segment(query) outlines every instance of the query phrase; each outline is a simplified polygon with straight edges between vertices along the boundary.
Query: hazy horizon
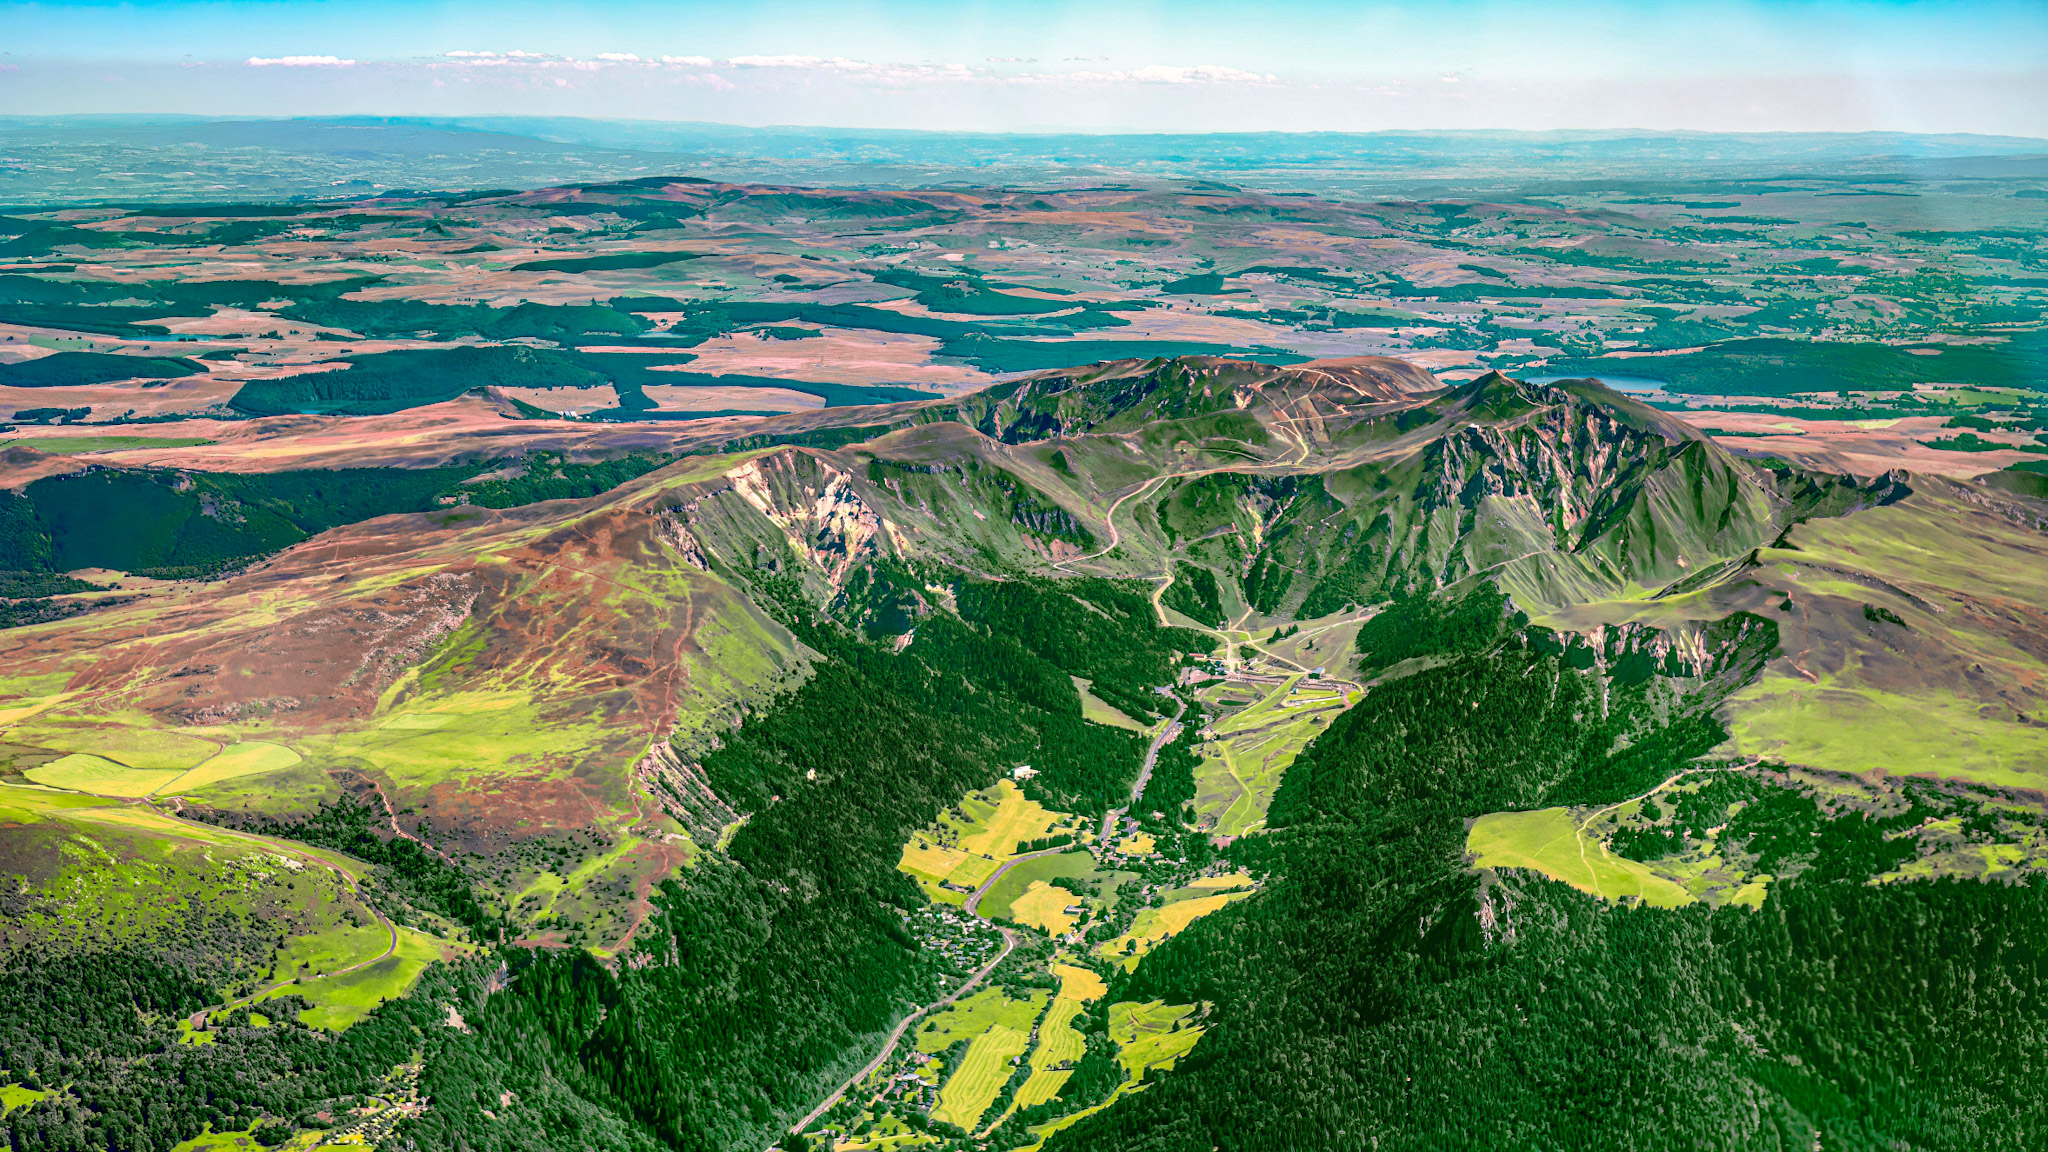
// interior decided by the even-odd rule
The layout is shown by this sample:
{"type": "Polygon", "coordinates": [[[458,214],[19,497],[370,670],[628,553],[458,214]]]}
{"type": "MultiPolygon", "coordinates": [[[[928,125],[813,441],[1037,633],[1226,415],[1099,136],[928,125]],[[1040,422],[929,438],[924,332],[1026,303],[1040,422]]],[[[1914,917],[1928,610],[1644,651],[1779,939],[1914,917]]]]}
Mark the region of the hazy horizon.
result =
{"type": "Polygon", "coordinates": [[[931,131],[1100,132],[1642,129],[1648,131],[1883,131],[2048,136],[2048,8],[2038,4],[1755,2],[1702,7],[1670,3],[1553,5],[1475,0],[1430,6],[1289,0],[1272,3],[943,4],[897,0],[857,4],[530,4],[171,0],[157,3],[0,4],[9,39],[0,55],[0,114],[43,115],[154,111],[216,116],[560,116],[931,131]]]}

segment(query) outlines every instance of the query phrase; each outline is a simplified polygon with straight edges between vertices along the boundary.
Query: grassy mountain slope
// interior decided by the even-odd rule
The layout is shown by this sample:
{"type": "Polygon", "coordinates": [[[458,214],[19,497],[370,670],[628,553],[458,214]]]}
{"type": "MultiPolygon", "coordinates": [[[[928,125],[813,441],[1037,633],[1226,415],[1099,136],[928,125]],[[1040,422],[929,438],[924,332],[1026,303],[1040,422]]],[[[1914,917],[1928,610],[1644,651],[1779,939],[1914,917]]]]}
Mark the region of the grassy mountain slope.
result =
{"type": "MultiPolygon", "coordinates": [[[[787,418],[741,442],[719,440],[593,497],[388,515],[328,529],[216,585],[172,584],[84,616],[11,630],[0,712],[13,803],[0,829],[34,915],[208,943],[136,985],[183,1015],[385,908],[447,939],[525,945],[406,971],[410,994],[368,1011],[333,1044],[403,1045],[345,1057],[324,1096],[251,1088],[224,1108],[142,1056],[84,1070],[69,1096],[8,1117],[17,1134],[110,1123],[120,1077],[147,1077],[165,1120],[135,1147],[170,1148],[207,1123],[272,1116],[299,1128],[406,1061],[430,1107],[400,1127],[399,1145],[523,1149],[571,1131],[588,1148],[759,1148],[864,1064],[898,1020],[969,978],[943,915],[898,868],[906,842],[964,797],[1006,779],[1088,832],[1072,908],[1093,908],[1087,939],[1055,940],[1027,927],[993,978],[1019,1003],[1054,961],[1097,966],[1108,990],[1076,1022],[1059,1086],[984,1085],[994,1144],[1086,1148],[1614,1145],[2025,1147],[2039,1132],[2038,887],[1929,878],[2038,872],[2021,798],[1993,811],[1958,790],[1856,798],[1828,780],[1893,773],[2031,788],[2041,644],[2040,504],[1971,485],[1818,476],[1741,458],[1600,385],[1486,378],[1452,389],[1389,361],[1273,366],[1193,358],[1044,373],[959,399],[787,418]],[[1213,725],[1246,746],[1270,727],[1288,747],[1221,842],[1195,823],[1213,725]],[[304,906],[272,880],[214,899],[260,844],[313,852],[376,887],[361,908],[331,882],[304,906]],[[195,901],[177,914],[71,903],[52,893],[108,888],[141,870],[195,901]],[[1125,1024],[1149,1004],[1171,1023],[1172,1060],[1140,1060],[1125,1024]],[[1128,803],[1152,737],[1162,742],[1134,824],[1099,844],[1094,824],[1128,803]],[[1169,917],[1197,870],[1248,890],[1169,917]],[[1144,916],[1155,931],[1130,964],[1098,963],[1144,916]],[[1231,671],[1219,690],[1165,695],[1185,668],[1231,671]],[[1105,896],[1092,878],[1136,877],[1131,898],[1105,896]],[[284,941],[244,930],[253,917],[285,918],[284,941]],[[1341,682],[1306,694],[1311,659],[1341,682]],[[53,850],[73,872],[31,873],[53,850]]],[[[934,1116],[860,1091],[827,1119],[837,1128],[934,1116]]],[[[120,1043],[177,1043],[174,1021],[150,1008],[120,1043]]],[[[90,958],[115,938],[78,932],[21,939],[90,958]]],[[[51,1055],[10,1062],[53,1084],[51,1055]]],[[[53,970],[43,995],[84,995],[53,970]]]]}
{"type": "MultiPolygon", "coordinates": [[[[469,871],[518,930],[603,944],[619,941],[640,919],[650,887],[690,857],[690,830],[709,837],[731,813],[690,792],[684,775],[649,753],[684,727],[727,722],[741,705],[801,670],[803,658],[789,634],[669,541],[666,521],[643,505],[694,479],[687,469],[658,475],[609,497],[496,511],[470,508],[378,519],[325,534],[219,586],[190,586],[55,627],[26,628],[13,634],[5,738],[26,748],[66,748],[74,732],[96,733],[116,769],[85,787],[241,818],[282,818],[359,794],[389,821],[469,871]],[[282,764],[257,759],[183,777],[137,760],[137,751],[167,740],[205,743],[204,752],[241,738],[288,748],[282,764]],[[654,803],[646,781],[666,774],[682,797],[654,803]]],[[[713,458],[710,471],[733,468],[732,459],[713,458]]]]}

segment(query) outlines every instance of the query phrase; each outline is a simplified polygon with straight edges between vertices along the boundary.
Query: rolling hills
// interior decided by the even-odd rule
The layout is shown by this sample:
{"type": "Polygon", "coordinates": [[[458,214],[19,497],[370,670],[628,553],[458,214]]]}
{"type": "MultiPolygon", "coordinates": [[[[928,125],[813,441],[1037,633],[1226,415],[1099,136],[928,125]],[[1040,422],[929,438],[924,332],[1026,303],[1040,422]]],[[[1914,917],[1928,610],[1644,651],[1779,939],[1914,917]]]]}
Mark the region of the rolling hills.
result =
{"type": "Polygon", "coordinates": [[[1830,475],[1747,454],[1595,381],[1440,380],[1400,360],[1358,357],[1293,365],[1186,356],[1053,369],[959,396],[699,426],[580,440],[582,457],[490,455],[428,428],[404,470],[370,467],[345,501],[290,472],[123,466],[48,476],[11,495],[9,538],[46,582],[132,530],[68,492],[90,485],[186,500],[147,559],[219,558],[211,569],[88,568],[69,617],[7,630],[0,712],[0,854],[8,863],[10,1001],[100,1005],[70,1023],[9,1031],[2,1063],[27,1102],[0,1122],[29,1147],[175,1147],[205,1131],[274,1131],[310,1143],[354,1115],[398,1146],[543,1147],[569,1129],[591,1148],[757,1147],[845,1086],[810,1129],[848,1146],[1232,1147],[1906,1140],[1927,1147],[2026,1145],[2038,1120],[2039,951],[2042,592],[2034,579],[2048,507],[2009,489],[1902,473],[1830,475]],[[883,1044],[896,1020],[956,989],[966,994],[903,1044],[883,1044]],[[1050,854],[987,904],[972,898],[1007,859],[1050,854]],[[283,1071],[311,1058],[331,1069],[317,1085],[283,1071]],[[111,955],[128,967],[113,985],[85,975],[111,955]]]}
{"type": "MultiPolygon", "coordinates": [[[[2024,158],[1973,174],[1894,159],[1850,170],[1820,154],[1739,177],[1653,180],[1647,165],[1699,142],[1580,141],[1613,164],[1567,184],[1554,166],[1435,182],[1325,155],[1262,191],[1228,173],[1281,179],[1227,140],[1140,141],[1119,154],[1145,170],[997,185],[988,170],[873,168],[847,189],[614,170],[563,146],[468,161],[476,172],[588,168],[578,185],[426,191],[361,188],[323,201],[23,204],[0,218],[0,1128],[13,1148],[173,1151],[366,1143],[392,1149],[1262,1150],[1272,1148],[2038,1148],[2045,1138],[2048,623],[2041,446],[2039,188],[2024,158]]],[[[802,168],[931,143],[793,137],[802,168]]],[[[443,147],[464,133],[331,122],[304,131],[443,147]]],[[[259,123],[205,131],[276,146],[300,129],[259,123]]],[[[1451,144],[1371,139],[1418,164],[1451,144]]]]}

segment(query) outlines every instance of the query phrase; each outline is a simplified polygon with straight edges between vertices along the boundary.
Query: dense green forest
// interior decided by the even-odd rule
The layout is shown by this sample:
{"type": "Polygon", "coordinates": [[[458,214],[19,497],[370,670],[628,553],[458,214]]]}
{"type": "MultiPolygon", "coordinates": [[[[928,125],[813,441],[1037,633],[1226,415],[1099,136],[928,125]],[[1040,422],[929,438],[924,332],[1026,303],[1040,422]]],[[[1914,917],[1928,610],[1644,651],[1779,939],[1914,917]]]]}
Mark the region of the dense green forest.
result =
{"type": "Polygon", "coordinates": [[[525,337],[558,340],[595,335],[630,338],[652,327],[642,318],[601,305],[549,305],[527,302],[506,309],[480,305],[442,305],[409,300],[358,300],[327,298],[300,301],[276,312],[283,319],[347,330],[372,339],[425,333],[445,340],[468,336],[499,340],[525,337]]]}
{"type": "Polygon", "coordinates": [[[581,463],[569,462],[561,453],[542,450],[528,453],[520,463],[517,476],[482,476],[462,486],[472,504],[495,508],[507,508],[547,500],[596,496],[675,461],[675,454],[635,452],[614,459],[581,463]]]}
{"type": "Polygon", "coordinates": [[[253,380],[240,387],[230,403],[240,412],[261,416],[311,412],[340,415],[382,414],[449,400],[481,387],[576,388],[608,383],[605,377],[556,352],[532,348],[459,346],[454,348],[391,351],[343,358],[349,366],[341,370],[253,380]]]}
{"type": "Polygon", "coordinates": [[[203,366],[185,358],[132,356],[80,351],[66,351],[35,359],[0,365],[0,386],[21,387],[76,387],[137,378],[175,378],[204,372],[203,366]]]}
{"type": "Polygon", "coordinates": [[[1988,387],[2035,388],[2048,365],[2048,339],[2037,332],[2016,333],[2001,344],[1902,346],[1873,343],[1829,342],[1760,337],[1729,341],[1695,352],[1661,356],[1652,362],[1617,359],[1583,359],[1553,362],[1545,371],[1555,375],[1649,375],[1666,382],[1669,391],[1702,394],[1783,396],[1827,391],[1910,390],[1913,383],[1967,379],[1988,387]]]}
{"type": "MultiPolygon", "coordinates": [[[[0,1065],[73,1088],[62,1104],[17,1109],[3,1122],[19,1149],[121,1148],[162,1152],[210,1122],[219,1130],[266,1116],[309,1123],[321,1105],[372,1089],[377,1078],[421,1048],[427,1057],[421,1088],[435,1103],[406,1130],[415,1146],[482,1150],[560,1147],[563,1138],[590,1149],[718,1149],[767,1143],[779,1123],[808,1107],[910,1003],[933,996],[939,975],[904,925],[923,898],[895,866],[905,838],[951,804],[1027,762],[1041,769],[1030,787],[1048,803],[1089,813],[1123,802],[1146,745],[1142,735],[1086,722],[1072,675],[1093,678],[1096,692],[1168,710],[1151,688],[1168,683],[1193,635],[1155,627],[1143,584],[1100,581],[961,583],[962,616],[924,616],[908,648],[861,640],[768,574],[757,574],[763,599],[827,660],[783,702],[753,715],[702,763],[714,788],[753,815],[721,856],[703,857],[685,882],[666,884],[627,961],[615,973],[580,951],[548,955],[512,948],[501,957],[432,971],[408,998],[388,1004],[337,1038],[305,1028],[222,1028],[205,1048],[171,1042],[171,1020],[209,1000],[202,976],[153,967],[104,985],[13,957],[0,996],[16,1030],[0,1037],[0,1065]],[[79,1024],[36,1033],[37,1011],[72,1011],[79,1024]],[[445,1027],[442,1004],[457,1004],[467,1031],[445,1027]],[[502,961],[509,968],[488,995],[489,970],[502,961]],[[292,1071],[317,1062],[318,1077],[292,1071]]],[[[462,887],[460,874],[403,840],[384,840],[369,808],[347,801],[295,823],[267,822],[259,830],[349,852],[377,866],[378,885],[404,902],[487,932],[494,920],[462,887]]]]}
{"type": "Polygon", "coordinates": [[[514,271],[547,272],[579,272],[647,269],[700,258],[700,253],[673,251],[654,251],[634,253],[609,253],[597,256],[577,257],[561,257],[523,262],[514,266],[514,271]]]}
{"type": "Polygon", "coordinates": [[[0,959],[0,1064],[16,1082],[30,1088],[63,1089],[48,1100],[7,1112],[0,1125],[10,1149],[40,1152],[165,1152],[211,1126],[217,1131],[242,1130],[264,1117],[323,1127],[314,1112],[375,1089],[378,1078],[412,1057],[421,1044],[420,1026],[433,1024],[433,1004],[420,995],[391,1005],[340,1035],[298,1025],[291,1001],[273,1003],[275,1022],[269,1027],[229,1026],[214,1030],[211,1044],[178,1043],[174,1021],[215,1002],[205,976],[150,956],[120,952],[49,959],[24,951],[0,959]]]}
{"type": "Polygon", "coordinates": [[[1604,802],[1639,793],[1722,738],[1704,695],[1665,719],[1647,688],[1612,695],[1603,720],[1599,679],[1516,637],[1375,688],[1295,761],[1269,814],[1270,834],[1238,841],[1229,851],[1272,879],[1267,892],[1199,921],[1119,981],[1110,998],[1209,1004],[1208,1032],[1193,1056],[1150,1088],[1054,1137],[1050,1149],[1496,1148],[1903,1147],[1962,1149],[2038,1147],[2048,1129],[2048,1021],[2038,1009],[2048,991],[2048,886],[1955,880],[1865,883],[1898,862],[1900,847],[1859,816],[1826,822],[1808,798],[1759,784],[1740,835],[1793,877],[1775,884],[1761,909],[1696,905],[1673,911],[1612,904],[1527,874],[1482,878],[1465,868],[1465,821],[1490,811],[1604,802]],[[1613,752],[1622,732],[1636,736],[1628,752],[1613,752]]]}
{"type": "MultiPolygon", "coordinates": [[[[463,499],[484,507],[508,508],[540,501],[596,496],[678,459],[670,453],[633,453],[607,460],[573,463],[557,452],[531,452],[511,470],[486,463],[427,469],[378,468],[305,470],[265,473],[221,473],[160,469],[103,469],[40,479],[17,492],[0,491],[0,573],[48,573],[95,567],[171,577],[205,576],[228,570],[297,543],[327,529],[383,515],[433,511],[446,499],[463,499]]],[[[45,584],[17,595],[44,595],[83,589],[45,584]]]]}
{"type": "Polygon", "coordinates": [[[436,507],[437,497],[482,470],[480,466],[433,469],[362,468],[242,474],[162,470],[105,469],[40,479],[27,486],[22,496],[0,501],[0,570],[60,572],[91,567],[170,575],[200,575],[274,552],[326,529],[394,512],[422,512],[436,507]]]}
{"type": "Polygon", "coordinates": [[[1227,621],[1220,600],[1220,592],[1215,575],[1210,569],[1184,563],[1176,563],[1173,574],[1174,580],[1161,597],[1162,603],[1205,625],[1221,628],[1227,621]]]}

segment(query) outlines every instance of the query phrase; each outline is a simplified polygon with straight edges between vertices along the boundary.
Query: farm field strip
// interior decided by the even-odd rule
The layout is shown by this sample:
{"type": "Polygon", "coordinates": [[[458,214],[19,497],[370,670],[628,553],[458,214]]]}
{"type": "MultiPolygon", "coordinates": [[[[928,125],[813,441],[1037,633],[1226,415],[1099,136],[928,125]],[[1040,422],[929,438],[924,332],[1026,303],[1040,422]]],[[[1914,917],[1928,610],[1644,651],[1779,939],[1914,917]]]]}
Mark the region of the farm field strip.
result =
{"type": "Polygon", "coordinates": [[[958,1068],[952,1072],[940,1092],[938,1105],[933,1109],[932,1116],[972,1131],[1011,1075],[1011,1060],[1024,1053],[1029,1043],[1029,1033],[997,1024],[975,1038],[967,1050],[958,1068]]]}
{"type": "MultiPolygon", "coordinates": [[[[1061,979],[1060,990],[1038,1026],[1038,1041],[1029,1058],[1031,1074],[1017,1092],[1010,1107],[1004,1114],[1042,1104],[1056,1097],[1072,1074],[1070,1066],[1086,1053],[1085,1038],[1072,1027],[1072,1021],[1084,1012],[1087,1003],[1107,994],[1107,985],[1093,970],[1057,963],[1053,970],[1061,979]]],[[[999,1116],[990,1124],[1001,1122],[999,1116]]]]}
{"type": "Polygon", "coordinates": [[[1160,1000],[1147,1003],[1124,1002],[1110,1006],[1110,1036],[1119,1048],[1118,1058],[1128,1078],[1101,1103],[1031,1128],[1035,1141],[1021,1152],[1035,1152],[1053,1134],[1109,1107],[1128,1094],[1146,1087],[1142,1077],[1154,1069],[1168,1070],[1196,1046],[1205,1030],[1202,1026],[1179,1027],[1195,1010],[1195,1005],[1169,1005],[1160,1000]]]}
{"type": "MultiPolygon", "coordinates": [[[[1003,780],[990,789],[969,795],[932,825],[912,833],[897,867],[914,878],[930,900],[960,906],[1006,864],[1031,854],[1017,851],[1020,843],[1068,832],[1078,839],[1083,829],[1070,815],[1050,810],[1027,798],[1012,780],[1003,780]]],[[[991,912],[999,915],[1036,874],[1020,875],[1012,890],[1003,892],[991,912]]]]}
{"type": "Polygon", "coordinates": [[[1179,933],[1196,920],[1221,909],[1233,901],[1253,895],[1251,890],[1223,892],[1176,901],[1140,911],[1127,933],[1096,946],[1095,955],[1119,963],[1128,971],[1134,970],[1145,955],[1163,941],[1179,933]]]}

